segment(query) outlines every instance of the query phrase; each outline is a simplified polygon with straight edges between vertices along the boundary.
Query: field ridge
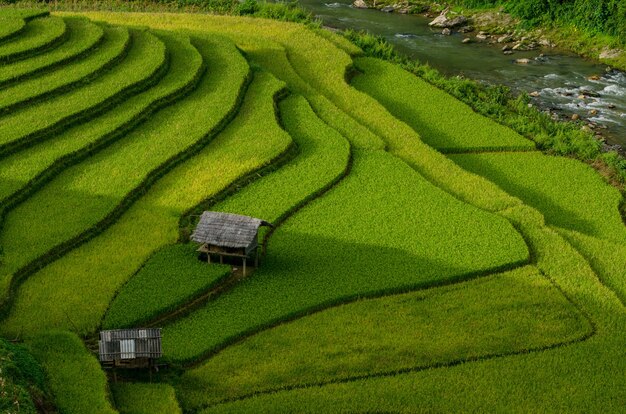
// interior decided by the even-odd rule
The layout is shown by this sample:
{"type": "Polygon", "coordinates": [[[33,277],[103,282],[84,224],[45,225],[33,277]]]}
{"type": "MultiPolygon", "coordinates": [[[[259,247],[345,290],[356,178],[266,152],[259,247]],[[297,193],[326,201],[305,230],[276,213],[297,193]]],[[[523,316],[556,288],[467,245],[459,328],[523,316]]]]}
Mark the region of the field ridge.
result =
{"type": "MultiPolygon", "coordinates": [[[[31,57],[45,52],[59,45],[67,40],[67,34],[64,21],[59,17],[47,16],[43,17],[39,16],[34,16],[28,21],[24,30],[20,31],[20,34],[9,43],[0,45],[0,64],[6,64],[11,63],[31,57]],[[40,35],[34,27],[41,26],[42,22],[48,19],[51,21],[57,21],[62,23],[61,28],[57,28],[58,32],[53,31],[48,35],[48,39],[44,38],[43,41],[35,42],[31,45],[28,44],[28,38],[34,30],[36,37],[40,35]],[[10,51],[10,46],[14,46],[15,42],[18,44],[26,39],[26,47],[18,48],[14,51],[10,51]],[[9,48],[9,52],[1,50],[9,48]]],[[[45,25],[48,23],[43,23],[44,35],[45,33],[45,25]]],[[[39,31],[43,28],[38,27],[39,31]]]]}
{"type": "Polygon", "coordinates": [[[85,122],[109,110],[122,102],[131,96],[146,90],[156,85],[159,81],[167,72],[169,65],[169,56],[166,49],[163,61],[150,73],[145,78],[138,82],[128,85],[101,101],[76,112],[70,114],[49,125],[34,131],[25,134],[11,141],[0,144],[0,159],[29,146],[34,142],[40,142],[71,127],[85,122]]]}
{"type": "MultiPolygon", "coordinates": [[[[0,66],[0,90],[30,78],[36,77],[76,60],[79,60],[92,53],[105,41],[104,34],[104,27],[85,19],[84,20],[85,27],[92,27],[97,28],[100,33],[94,42],[84,44],[81,42],[77,42],[79,47],[71,44],[72,36],[76,34],[76,28],[72,30],[66,43],[53,51],[49,53],[11,65],[0,66]],[[51,62],[44,62],[50,58],[49,56],[56,53],[65,56],[51,62]],[[39,66],[32,68],[32,60],[39,61],[39,66]]],[[[75,20],[82,20],[79,17],[75,20]]]]}
{"type": "Polygon", "coordinates": [[[123,198],[117,206],[93,226],[74,237],[54,247],[41,255],[15,272],[11,281],[8,294],[0,303],[0,318],[5,319],[10,310],[19,286],[30,276],[56,260],[102,233],[119,219],[149,188],[170,171],[200,150],[214,137],[232,121],[241,105],[247,89],[252,80],[250,73],[240,87],[238,97],[235,105],[218,124],[199,141],[190,147],[180,152],[161,164],[161,166],[150,172],[137,187],[123,198]]]}
{"type": "Polygon", "coordinates": [[[166,95],[154,100],[134,116],[86,146],[61,156],[17,190],[8,196],[0,199],[0,228],[8,212],[27,199],[66,169],[83,161],[122,138],[140,125],[161,109],[183,98],[195,89],[207,68],[202,63],[196,72],[192,80],[178,89],[172,91],[166,95]]]}

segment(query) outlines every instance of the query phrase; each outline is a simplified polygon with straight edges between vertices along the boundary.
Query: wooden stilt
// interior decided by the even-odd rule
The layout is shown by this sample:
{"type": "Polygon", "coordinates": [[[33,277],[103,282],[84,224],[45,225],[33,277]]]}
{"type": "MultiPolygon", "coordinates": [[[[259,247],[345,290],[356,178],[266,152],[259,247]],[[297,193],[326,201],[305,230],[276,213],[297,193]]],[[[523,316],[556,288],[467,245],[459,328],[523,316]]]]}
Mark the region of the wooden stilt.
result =
{"type": "Polygon", "coordinates": [[[259,257],[257,256],[259,256],[258,252],[258,248],[256,248],[255,251],[255,268],[258,268],[259,257]]]}
{"type": "Polygon", "coordinates": [[[223,264],[223,257],[224,256],[220,255],[220,264],[223,264]]]}
{"type": "Polygon", "coordinates": [[[243,275],[245,278],[246,274],[246,266],[247,258],[244,257],[243,262],[243,275]]]}

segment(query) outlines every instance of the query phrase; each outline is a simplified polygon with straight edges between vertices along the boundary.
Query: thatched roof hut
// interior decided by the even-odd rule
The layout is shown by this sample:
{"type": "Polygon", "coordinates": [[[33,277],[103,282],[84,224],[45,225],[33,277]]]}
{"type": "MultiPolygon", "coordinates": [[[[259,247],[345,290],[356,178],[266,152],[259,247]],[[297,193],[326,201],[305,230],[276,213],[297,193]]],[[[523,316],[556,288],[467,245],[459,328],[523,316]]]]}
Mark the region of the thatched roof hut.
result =
{"type": "Polygon", "coordinates": [[[259,228],[263,226],[273,226],[269,222],[256,218],[229,213],[205,211],[201,216],[198,224],[190,239],[203,245],[197,250],[207,254],[207,259],[210,264],[211,254],[219,255],[221,264],[223,261],[223,256],[239,257],[243,258],[243,270],[245,276],[246,261],[254,252],[255,262],[255,266],[258,266],[258,236],[259,228]]]}

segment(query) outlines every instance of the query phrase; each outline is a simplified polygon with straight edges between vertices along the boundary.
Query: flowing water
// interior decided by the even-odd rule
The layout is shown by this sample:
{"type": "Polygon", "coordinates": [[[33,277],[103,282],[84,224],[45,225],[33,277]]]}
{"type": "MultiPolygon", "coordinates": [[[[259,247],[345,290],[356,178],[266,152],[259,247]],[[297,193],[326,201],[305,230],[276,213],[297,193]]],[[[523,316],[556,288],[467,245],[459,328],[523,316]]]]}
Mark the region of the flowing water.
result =
{"type": "Polygon", "coordinates": [[[501,50],[502,45],[489,45],[482,43],[462,44],[463,37],[474,37],[474,34],[463,35],[456,33],[450,36],[441,35],[441,29],[434,29],[427,26],[431,19],[416,15],[404,15],[397,13],[384,13],[376,10],[352,8],[349,0],[331,3],[325,3],[318,0],[300,0],[301,4],[322,20],[324,25],[340,29],[366,30],[374,34],[382,36],[395,46],[398,51],[410,57],[431,65],[446,75],[462,75],[483,82],[508,85],[514,92],[539,93],[533,100],[543,110],[550,110],[562,119],[569,118],[575,113],[591,124],[597,124],[596,130],[601,131],[607,142],[626,148],[626,73],[608,69],[606,65],[595,63],[573,54],[552,49],[518,52],[512,55],[504,55],[501,50]],[[515,61],[521,58],[530,58],[530,64],[519,64],[515,61]]]}

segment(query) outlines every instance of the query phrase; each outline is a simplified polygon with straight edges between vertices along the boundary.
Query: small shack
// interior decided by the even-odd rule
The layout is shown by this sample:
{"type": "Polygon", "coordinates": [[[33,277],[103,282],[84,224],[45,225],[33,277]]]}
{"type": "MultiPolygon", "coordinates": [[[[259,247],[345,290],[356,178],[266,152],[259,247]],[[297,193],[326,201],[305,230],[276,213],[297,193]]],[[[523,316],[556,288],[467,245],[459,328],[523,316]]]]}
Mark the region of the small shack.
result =
{"type": "Polygon", "coordinates": [[[114,367],[131,368],[151,368],[156,366],[155,361],[162,356],[161,337],[161,328],[143,328],[141,329],[128,329],[108,330],[100,332],[99,349],[99,359],[102,364],[114,367]]]}
{"type": "Polygon", "coordinates": [[[218,255],[221,263],[223,263],[223,256],[243,258],[243,275],[246,276],[246,269],[247,259],[254,257],[256,267],[258,267],[258,234],[260,226],[273,226],[269,222],[256,218],[228,213],[204,211],[201,216],[198,225],[191,236],[192,240],[201,244],[199,252],[206,253],[208,262],[211,263],[211,255],[218,255]]]}

